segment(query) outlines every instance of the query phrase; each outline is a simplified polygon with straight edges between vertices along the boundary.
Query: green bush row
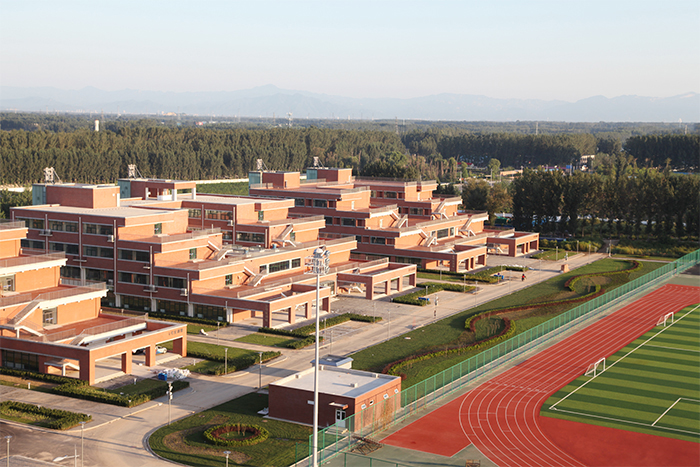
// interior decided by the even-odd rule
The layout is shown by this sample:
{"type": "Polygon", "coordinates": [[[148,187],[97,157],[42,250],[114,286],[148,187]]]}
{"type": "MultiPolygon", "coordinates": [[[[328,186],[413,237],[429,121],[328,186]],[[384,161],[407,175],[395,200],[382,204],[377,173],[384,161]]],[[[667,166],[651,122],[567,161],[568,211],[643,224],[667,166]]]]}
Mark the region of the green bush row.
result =
{"type": "MultiPolygon", "coordinates": [[[[80,399],[126,407],[133,407],[144,403],[156,398],[166,395],[167,389],[166,385],[148,390],[141,393],[129,395],[122,395],[89,386],[69,384],[65,384],[54,388],[51,391],[57,394],[80,399]]],[[[180,380],[172,382],[173,390],[176,391],[189,387],[189,382],[180,380]]]]}
{"type": "Polygon", "coordinates": [[[79,379],[56,375],[47,374],[25,370],[19,370],[0,367],[0,374],[3,374],[33,380],[59,384],[63,385],[67,384],[80,385],[87,385],[87,382],[79,379]]]}
{"type": "MultiPolygon", "coordinates": [[[[221,375],[245,369],[259,363],[259,357],[257,353],[229,357],[225,364],[225,357],[220,355],[215,355],[208,352],[192,352],[188,350],[188,356],[212,361],[221,362],[222,364],[209,369],[206,374],[221,375]]],[[[280,356],[282,352],[274,351],[265,351],[262,355],[262,361],[265,362],[280,356]]]]}
{"type": "MultiPolygon", "coordinates": [[[[577,247],[577,240],[566,240],[560,241],[543,239],[541,238],[539,242],[540,249],[554,249],[558,247],[563,250],[570,251],[576,251],[577,247]]],[[[603,245],[603,241],[585,240],[580,240],[578,243],[578,252],[587,252],[590,245],[590,251],[593,252],[598,251],[603,245]]]]}
{"type": "Polygon", "coordinates": [[[396,376],[400,375],[400,370],[411,364],[437,357],[481,349],[487,346],[491,346],[509,338],[515,335],[516,331],[516,326],[515,322],[507,318],[503,318],[505,326],[503,331],[497,335],[466,346],[453,348],[412,356],[397,362],[392,362],[385,368],[384,373],[396,376]]]}
{"type": "Polygon", "coordinates": [[[43,416],[51,419],[44,424],[47,428],[64,430],[76,426],[81,422],[86,422],[92,419],[90,415],[62,410],[56,409],[52,409],[35,405],[12,401],[5,401],[0,403],[0,413],[5,413],[10,410],[43,416]]]}
{"type": "MultiPolygon", "coordinates": [[[[419,288],[430,288],[429,292],[432,293],[437,292],[441,290],[445,290],[457,292],[468,292],[476,288],[472,286],[466,286],[466,290],[463,285],[446,283],[425,282],[416,285],[419,288]]],[[[426,291],[422,290],[418,290],[408,294],[393,298],[392,298],[391,302],[420,306],[424,306],[428,305],[428,301],[419,299],[419,297],[423,297],[426,295],[426,291]]]]}
{"type": "MultiPolygon", "coordinates": [[[[304,339],[315,332],[315,323],[292,330],[279,329],[264,327],[259,328],[258,332],[269,334],[279,335],[299,338],[304,339]]],[[[328,318],[323,320],[323,326],[328,327],[333,326],[350,320],[366,322],[376,322],[381,321],[381,317],[368,316],[351,313],[345,313],[340,315],[328,318]]]]}
{"type": "Polygon", "coordinates": [[[638,261],[632,260],[628,262],[632,265],[629,269],[625,269],[620,271],[611,271],[599,273],[595,273],[585,274],[575,276],[568,279],[564,285],[568,288],[573,292],[575,292],[575,284],[583,278],[612,276],[623,274],[628,274],[635,271],[640,270],[644,265],[638,261]]]}
{"type": "Polygon", "coordinates": [[[204,437],[211,443],[220,446],[247,446],[257,444],[265,440],[269,437],[269,432],[265,429],[256,425],[232,424],[234,425],[219,425],[209,429],[204,432],[204,437]],[[229,431],[242,430],[246,429],[251,430],[251,429],[256,433],[252,436],[244,439],[232,439],[228,440],[215,436],[216,431],[225,430],[229,431]]]}

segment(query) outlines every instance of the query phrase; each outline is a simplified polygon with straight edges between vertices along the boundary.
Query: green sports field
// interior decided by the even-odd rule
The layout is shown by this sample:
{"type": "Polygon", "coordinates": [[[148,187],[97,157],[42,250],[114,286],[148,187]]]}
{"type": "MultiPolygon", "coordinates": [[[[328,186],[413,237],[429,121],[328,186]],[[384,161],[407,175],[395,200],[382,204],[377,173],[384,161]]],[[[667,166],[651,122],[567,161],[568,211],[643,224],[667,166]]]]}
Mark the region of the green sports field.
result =
{"type": "Polygon", "coordinates": [[[657,326],[607,359],[606,370],[596,376],[582,376],[560,390],[547,400],[541,410],[541,415],[691,441],[700,442],[700,305],[693,305],[675,314],[675,323],[657,326]]]}

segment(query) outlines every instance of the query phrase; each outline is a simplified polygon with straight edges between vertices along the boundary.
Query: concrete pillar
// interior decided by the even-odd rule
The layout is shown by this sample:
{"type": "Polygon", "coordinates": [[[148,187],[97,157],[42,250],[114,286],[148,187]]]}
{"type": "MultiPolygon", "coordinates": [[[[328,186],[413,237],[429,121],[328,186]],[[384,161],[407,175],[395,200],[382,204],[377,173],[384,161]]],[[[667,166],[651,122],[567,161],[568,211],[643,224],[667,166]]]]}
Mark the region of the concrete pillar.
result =
{"type": "Polygon", "coordinates": [[[263,311],[262,314],[263,327],[270,327],[271,323],[271,318],[269,309],[263,311]]]}
{"type": "Polygon", "coordinates": [[[189,303],[187,307],[187,316],[192,317],[194,317],[194,305],[190,303],[189,303]]]}
{"type": "Polygon", "coordinates": [[[310,302],[306,302],[304,305],[304,315],[306,319],[310,319],[311,317],[311,304],[310,302]]]}
{"type": "Polygon", "coordinates": [[[366,286],[366,299],[371,300],[375,299],[374,298],[374,284],[372,279],[370,277],[370,281],[366,286]]]}
{"type": "Polygon", "coordinates": [[[81,380],[88,381],[89,386],[95,384],[95,362],[91,358],[89,352],[84,352],[86,353],[79,358],[79,377],[81,380]]]}
{"type": "Polygon", "coordinates": [[[403,276],[397,279],[397,292],[399,292],[399,293],[403,291],[403,276]]]}
{"type": "Polygon", "coordinates": [[[183,357],[187,356],[187,334],[184,334],[183,337],[179,338],[173,340],[173,352],[183,357]]]}
{"type": "Polygon", "coordinates": [[[156,299],[152,298],[150,300],[150,308],[151,312],[157,312],[157,303],[156,299]]]}
{"type": "Polygon", "coordinates": [[[145,350],[145,354],[146,360],[145,362],[146,366],[151,367],[156,365],[156,350],[155,345],[149,345],[145,350]]]}
{"type": "Polygon", "coordinates": [[[391,282],[392,281],[389,280],[385,281],[385,293],[386,295],[390,295],[391,291],[391,282]]]}
{"type": "Polygon", "coordinates": [[[131,352],[126,352],[121,355],[121,370],[126,374],[131,374],[132,372],[132,356],[131,352]]]}
{"type": "MultiPolygon", "coordinates": [[[[45,374],[49,373],[47,365],[44,364],[48,361],[48,357],[42,355],[38,355],[38,369],[39,373],[43,373],[45,374]]],[[[0,352],[0,363],[2,360],[1,349],[0,352]]]]}
{"type": "Polygon", "coordinates": [[[322,308],[326,313],[330,313],[331,312],[330,303],[330,297],[320,299],[322,300],[322,308]]]}
{"type": "Polygon", "coordinates": [[[295,307],[289,307],[288,310],[288,323],[290,324],[294,324],[295,322],[295,312],[294,314],[295,307]]]}
{"type": "MultiPolygon", "coordinates": [[[[119,294],[115,294],[115,307],[117,308],[121,308],[122,304],[121,303],[121,295],[119,294]]],[[[116,277],[116,274],[115,275],[116,277]]]]}

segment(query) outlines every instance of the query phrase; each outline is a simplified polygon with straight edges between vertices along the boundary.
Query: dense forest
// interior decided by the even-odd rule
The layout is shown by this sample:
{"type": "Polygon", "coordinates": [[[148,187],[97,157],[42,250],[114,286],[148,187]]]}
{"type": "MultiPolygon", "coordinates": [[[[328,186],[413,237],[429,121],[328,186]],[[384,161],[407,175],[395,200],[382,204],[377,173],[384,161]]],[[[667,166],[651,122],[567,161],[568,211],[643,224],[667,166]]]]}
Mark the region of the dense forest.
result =
{"type": "Polygon", "coordinates": [[[631,157],[622,155],[608,158],[599,166],[596,172],[576,172],[572,174],[559,171],[532,170],[527,169],[509,185],[498,183],[491,186],[483,180],[469,180],[463,187],[463,203],[469,209],[488,210],[492,216],[496,212],[504,211],[513,213],[513,226],[519,229],[530,231],[567,233],[581,235],[592,233],[591,224],[603,222],[594,230],[613,235],[651,235],[659,238],[680,237],[697,238],[700,231],[700,176],[689,174],[678,174],[666,169],[639,168],[631,157]]]}
{"type": "MultiPolygon", "coordinates": [[[[652,125],[635,127],[628,124],[592,124],[542,123],[541,134],[526,133],[523,128],[532,128],[532,122],[499,124],[491,122],[437,124],[429,128],[395,132],[388,122],[376,123],[375,129],[349,129],[312,127],[272,128],[249,123],[249,127],[184,124],[171,116],[169,120],[125,118],[112,119],[102,123],[100,132],[93,131],[89,117],[43,115],[39,114],[3,114],[0,135],[0,184],[24,184],[40,181],[43,167],[53,166],[63,181],[110,182],[126,175],[127,164],[136,164],[144,176],[190,179],[232,178],[245,177],[260,158],[270,170],[304,170],[316,156],[325,166],[352,167],[356,174],[407,179],[429,178],[451,183],[468,174],[458,166],[462,161],[483,167],[492,159],[499,160],[503,167],[563,166],[578,162],[582,155],[632,155],[643,167],[670,167],[686,171],[696,171],[700,152],[700,134],[641,134],[652,125]],[[515,132],[493,132],[499,128],[514,128],[515,132]],[[573,126],[568,133],[564,132],[565,126],[573,126]]],[[[659,124],[661,130],[672,128],[659,124]]]]}

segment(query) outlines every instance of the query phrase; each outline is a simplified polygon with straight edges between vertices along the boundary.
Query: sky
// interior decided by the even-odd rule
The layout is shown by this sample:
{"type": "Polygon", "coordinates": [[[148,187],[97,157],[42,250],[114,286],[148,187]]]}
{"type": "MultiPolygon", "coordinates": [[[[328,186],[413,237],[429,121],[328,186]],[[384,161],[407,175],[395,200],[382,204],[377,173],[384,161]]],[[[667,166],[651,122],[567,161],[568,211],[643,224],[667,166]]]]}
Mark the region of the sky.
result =
{"type": "Polygon", "coordinates": [[[79,89],[89,86],[105,90],[233,91],[271,84],[281,88],[357,98],[408,98],[447,93],[482,95],[491,97],[572,101],[598,95],[610,97],[629,95],[667,97],[700,90],[700,1],[696,0],[561,0],[395,1],[387,0],[263,1],[202,0],[76,1],[0,0],[0,85],[25,87],[46,86],[62,89],[79,89]]]}

